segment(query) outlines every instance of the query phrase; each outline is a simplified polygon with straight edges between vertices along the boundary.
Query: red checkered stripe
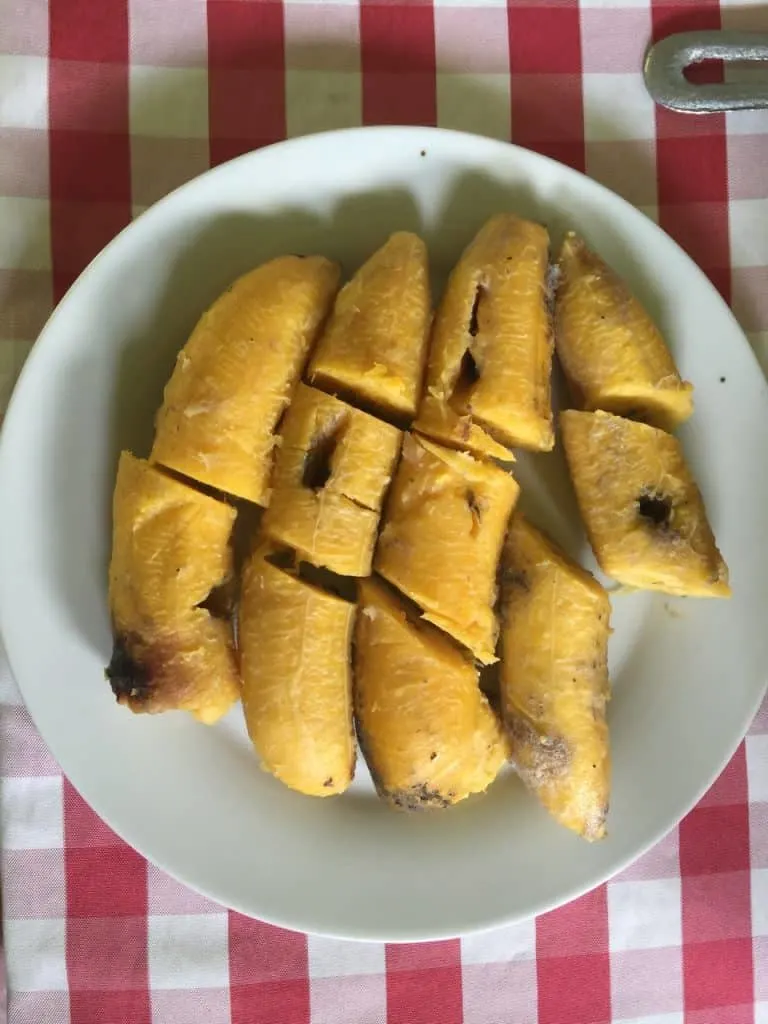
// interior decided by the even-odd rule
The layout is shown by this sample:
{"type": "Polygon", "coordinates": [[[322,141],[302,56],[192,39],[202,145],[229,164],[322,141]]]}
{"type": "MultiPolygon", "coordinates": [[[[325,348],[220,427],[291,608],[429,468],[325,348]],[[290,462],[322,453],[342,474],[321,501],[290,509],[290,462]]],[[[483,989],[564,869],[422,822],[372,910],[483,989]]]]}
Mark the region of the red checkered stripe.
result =
{"type": "MultiPolygon", "coordinates": [[[[759,350],[768,351],[768,234],[765,230],[768,129],[753,114],[695,120],[655,111],[642,86],[639,69],[647,38],[691,27],[768,28],[765,14],[707,1],[529,0],[525,2],[273,2],[256,0],[28,0],[0,18],[0,129],[0,192],[5,230],[0,238],[0,384],[6,391],[49,310],[92,256],[138,211],[212,164],[286,136],[363,123],[437,124],[509,138],[588,172],[654,217],[698,260],[735,310],[759,350]]],[[[683,825],[622,876],[564,909],[487,935],[416,946],[357,945],[289,933],[231,913],[183,888],[118,840],[63,779],[9,684],[0,717],[3,788],[3,888],[12,1024],[123,1022],[270,1024],[434,1024],[619,1024],[760,1024],[768,1019],[768,710],[764,710],[723,777],[683,825]]]]}

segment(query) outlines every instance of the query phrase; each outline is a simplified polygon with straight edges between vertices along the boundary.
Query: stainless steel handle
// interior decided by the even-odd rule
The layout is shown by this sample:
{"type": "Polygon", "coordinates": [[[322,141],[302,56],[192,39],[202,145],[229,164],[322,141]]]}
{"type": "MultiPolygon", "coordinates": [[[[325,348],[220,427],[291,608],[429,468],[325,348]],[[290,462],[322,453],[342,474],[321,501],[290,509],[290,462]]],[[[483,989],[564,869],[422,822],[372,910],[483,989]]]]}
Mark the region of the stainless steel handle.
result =
{"type": "Polygon", "coordinates": [[[765,83],[721,83],[696,85],[686,79],[683,72],[689,65],[710,59],[756,63],[768,61],[768,35],[730,31],[700,31],[673,34],[651,46],[646,55],[644,66],[644,76],[647,89],[654,100],[661,105],[679,112],[704,113],[743,109],[768,108],[768,63],[765,83]]]}

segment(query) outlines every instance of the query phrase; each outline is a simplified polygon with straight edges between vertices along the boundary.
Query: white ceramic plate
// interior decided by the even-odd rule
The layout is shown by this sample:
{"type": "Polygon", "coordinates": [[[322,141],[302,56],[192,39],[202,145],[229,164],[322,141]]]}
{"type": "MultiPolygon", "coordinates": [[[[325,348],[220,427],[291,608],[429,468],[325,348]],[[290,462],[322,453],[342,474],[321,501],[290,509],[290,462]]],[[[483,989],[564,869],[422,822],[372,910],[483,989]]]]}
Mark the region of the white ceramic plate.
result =
{"type": "MultiPolygon", "coordinates": [[[[768,667],[768,542],[768,409],[766,381],[731,314],[702,274],[673,242],[639,212],[589,179],[533,153],[494,141],[430,129],[380,128],[313,136],[247,155],[198,178],[146,212],[95,260],[59,306],[28,360],[5,423],[0,458],[0,618],[11,665],[34,719],[66,774],[97,812],[143,854],[189,885],[244,913],[294,928],[359,939],[414,940],[448,936],[519,919],[562,903],[605,880],[662,836],[695,803],[733,752],[760,700],[768,667]],[[695,384],[696,414],[681,434],[732,575],[732,601],[678,601],[641,594],[614,597],[611,723],[614,769],[609,839],[589,846],[553,823],[510,774],[485,794],[448,811],[406,817],[378,803],[363,765],[351,792],[321,802],[294,794],[260,771],[247,740],[239,708],[211,729],[178,712],[152,718],[132,715],[116,705],[102,673],[111,653],[105,582],[110,540],[110,501],[118,452],[123,446],[147,454],[155,411],[175,356],[200,313],[235,276],[274,254],[319,251],[353,269],[397,227],[425,234],[439,280],[487,215],[509,208],[548,222],[556,242],[566,225],[579,230],[624,275],[659,320],[685,376],[695,384]]],[[[560,454],[521,459],[517,467],[529,509],[585,562],[589,561],[560,454]]]]}

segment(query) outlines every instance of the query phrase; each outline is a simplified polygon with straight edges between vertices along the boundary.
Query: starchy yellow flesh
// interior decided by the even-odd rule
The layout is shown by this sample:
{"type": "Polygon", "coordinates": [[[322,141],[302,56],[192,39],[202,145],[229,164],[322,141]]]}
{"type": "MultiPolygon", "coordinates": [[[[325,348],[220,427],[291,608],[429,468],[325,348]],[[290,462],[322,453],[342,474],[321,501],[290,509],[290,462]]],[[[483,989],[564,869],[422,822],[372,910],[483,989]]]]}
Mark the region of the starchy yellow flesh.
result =
{"type": "Polygon", "coordinates": [[[244,708],[248,732],[264,767],[289,787],[311,796],[329,796],[345,791],[354,775],[355,759],[350,661],[350,648],[355,606],[302,580],[266,560],[275,553],[269,544],[259,544],[244,568],[238,627],[244,708]]]}
{"type": "Polygon", "coordinates": [[[610,610],[609,597],[597,581],[517,513],[513,518],[502,556],[502,606],[500,686],[502,713],[512,740],[512,758],[523,780],[557,821],[590,841],[604,836],[610,784],[610,755],[605,709],[609,694],[607,662],[610,610]]]}
{"type": "Polygon", "coordinates": [[[188,710],[203,722],[212,722],[225,713],[240,694],[230,622],[215,618],[201,605],[215,587],[226,582],[232,573],[232,555],[229,542],[235,516],[233,508],[177,481],[128,452],[121,453],[113,502],[113,543],[109,577],[109,601],[115,640],[113,654],[107,673],[118,701],[136,712],[157,712],[174,709],[188,710]]]}
{"type": "Polygon", "coordinates": [[[272,482],[272,498],[263,520],[263,529],[274,539],[297,550],[308,561],[343,575],[364,576],[369,574],[383,497],[392,476],[403,436],[399,430],[313,388],[299,383],[283,424],[272,482]]]}
{"type": "Polygon", "coordinates": [[[310,383],[352,398],[396,420],[414,418],[422,386],[431,316],[431,304],[427,250],[423,240],[410,232],[397,232],[363,264],[337,296],[329,323],[319,341],[308,371],[310,383]]]}
{"type": "Polygon", "coordinates": [[[674,436],[651,426],[602,412],[589,413],[570,410],[561,414],[563,441],[578,503],[594,553],[603,572],[625,585],[683,596],[730,597],[727,566],[718,551],[701,495],[684,458],[680,444],[674,436]]]}
{"type": "Polygon", "coordinates": [[[368,579],[360,585],[360,602],[355,637],[355,706],[361,745],[379,793],[397,808],[445,807],[488,788],[507,758],[508,750],[501,726],[479,688],[477,671],[470,660],[433,626],[409,621],[402,605],[382,584],[368,579]]]}
{"type": "Polygon", "coordinates": [[[374,563],[377,571],[423,609],[425,619],[439,626],[470,650],[484,665],[496,661],[494,652],[498,626],[494,612],[497,565],[508,521],[520,489],[511,475],[497,466],[478,461],[469,454],[456,452],[412,435],[406,435],[402,457],[388,498],[374,563]]]}
{"type": "Polygon", "coordinates": [[[237,280],[202,317],[178,357],[157,417],[156,434],[151,460],[223,492],[263,505],[268,503],[275,427],[290,399],[291,389],[302,371],[317,333],[329,310],[338,285],[339,267],[322,257],[287,256],[271,260],[237,280]]]}
{"type": "Polygon", "coordinates": [[[561,277],[556,296],[556,345],[559,358],[575,400],[585,410],[603,410],[642,420],[666,429],[672,429],[688,418],[693,410],[692,385],[681,380],[676,365],[657,327],[617,274],[577,236],[569,232],[563,243],[559,263],[561,277]]]}
{"type": "Polygon", "coordinates": [[[478,454],[509,459],[509,446],[549,451],[554,445],[550,387],[552,355],[552,331],[546,289],[550,239],[545,227],[509,214],[499,214],[487,222],[463,254],[450,276],[436,316],[428,362],[426,386],[415,429],[445,444],[468,449],[478,454]]]}

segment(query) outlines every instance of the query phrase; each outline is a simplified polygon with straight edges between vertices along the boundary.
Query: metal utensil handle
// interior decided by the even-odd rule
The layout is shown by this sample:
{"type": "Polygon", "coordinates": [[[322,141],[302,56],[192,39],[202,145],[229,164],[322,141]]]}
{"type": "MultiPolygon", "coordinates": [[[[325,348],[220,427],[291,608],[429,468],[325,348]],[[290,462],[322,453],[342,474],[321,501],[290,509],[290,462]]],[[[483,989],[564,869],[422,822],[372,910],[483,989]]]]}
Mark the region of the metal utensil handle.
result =
{"type": "Polygon", "coordinates": [[[768,108],[768,66],[765,83],[720,83],[695,85],[685,78],[684,69],[690,65],[706,60],[717,59],[729,62],[768,62],[768,35],[762,34],[714,30],[672,34],[654,44],[647,52],[644,64],[644,76],[647,89],[657,103],[676,111],[696,113],[706,113],[742,109],[768,108]]]}

